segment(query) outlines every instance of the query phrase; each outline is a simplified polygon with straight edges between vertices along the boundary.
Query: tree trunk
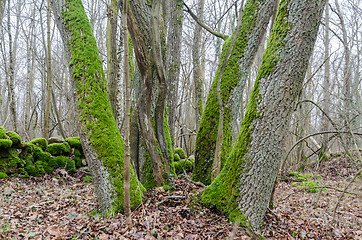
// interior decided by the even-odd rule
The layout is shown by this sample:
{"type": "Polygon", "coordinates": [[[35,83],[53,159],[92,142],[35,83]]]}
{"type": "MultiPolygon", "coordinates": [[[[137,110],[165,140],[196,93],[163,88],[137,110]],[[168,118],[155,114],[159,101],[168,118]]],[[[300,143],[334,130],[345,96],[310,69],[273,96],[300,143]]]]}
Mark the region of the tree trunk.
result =
{"type": "MultiPolygon", "coordinates": [[[[223,125],[223,132],[221,156],[221,167],[230,152],[232,141],[232,105],[238,95],[243,95],[235,90],[238,85],[244,86],[250,68],[259,45],[265,33],[269,20],[273,13],[275,0],[264,0],[254,1],[248,0],[245,5],[240,28],[240,32],[237,36],[236,41],[222,75],[220,85],[221,100],[224,108],[223,125]]],[[[218,71],[215,76],[201,120],[196,139],[195,167],[193,176],[193,180],[202,182],[210,185],[213,160],[215,157],[215,153],[220,115],[220,109],[217,94],[217,88],[220,72],[227,58],[233,37],[229,37],[224,44],[218,71]]],[[[240,86],[239,91],[244,88],[240,86]]]]}
{"type": "Polygon", "coordinates": [[[181,52],[182,36],[182,20],[183,16],[182,5],[182,0],[176,0],[174,1],[170,1],[170,20],[168,33],[167,40],[168,59],[167,64],[168,64],[167,68],[168,86],[168,92],[167,103],[169,114],[169,124],[171,136],[175,137],[176,111],[177,102],[178,98],[178,91],[180,71],[181,61],[180,56],[181,52]]]}
{"type": "Polygon", "coordinates": [[[271,34],[246,111],[238,138],[230,155],[222,171],[209,187],[205,190],[202,196],[202,202],[215,207],[228,214],[232,220],[238,220],[245,225],[249,225],[253,228],[259,228],[262,224],[265,212],[268,206],[274,184],[279,168],[291,114],[294,109],[296,100],[300,92],[309,61],[315,42],[321,17],[326,0],[299,0],[287,1],[281,0],[278,12],[271,34]]]}
{"type": "MultiPolygon", "coordinates": [[[[195,110],[196,114],[196,130],[198,128],[203,110],[202,86],[203,82],[202,73],[202,65],[200,64],[201,58],[201,51],[202,30],[201,26],[195,22],[195,26],[193,39],[192,52],[193,73],[194,95],[194,104],[196,108],[195,110]]],[[[203,20],[203,15],[205,0],[199,0],[198,2],[197,15],[202,22],[203,20]]]]}
{"type": "Polygon", "coordinates": [[[124,0],[123,3],[122,22],[123,26],[124,54],[124,69],[125,95],[125,119],[124,117],[125,125],[125,135],[124,148],[125,148],[124,157],[124,210],[127,220],[128,225],[131,227],[132,222],[130,214],[131,214],[130,203],[130,143],[129,139],[130,133],[130,122],[131,104],[130,87],[129,64],[128,60],[129,56],[128,45],[128,41],[127,18],[127,9],[128,5],[127,0],[124,0]]]}
{"type": "Polygon", "coordinates": [[[47,55],[46,59],[47,75],[47,93],[46,106],[44,116],[44,117],[43,137],[48,140],[49,134],[49,123],[51,107],[51,102],[52,94],[51,96],[52,88],[52,78],[51,57],[51,50],[50,31],[50,0],[47,0],[47,46],[46,51],[47,55]]]}
{"type": "Polygon", "coordinates": [[[0,0],[0,23],[2,23],[2,21],[5,9],[6,1],[7,0],[0,0]]]}
{"type": "MultiPolygon", "coordinates": [[[[330,54],[329,47],[330,43],[329,34],[329,6],[330,5],[326,4],[325,15],[325,23],[324,46],[324,70],[323,93],[323,109],[328,116],[329,116],[330,112],[329,108],[330,104],[330,91],[329,93],[330,87],[330,60],[329,62],[330,54]]],[[[322,117],[321,126],[321,130],[322,132],[330,130],[329,129],[329,121],[325,115],[323,113],[322,117]]],[[[328,148],[328,143],[329,135],[325,133],[322,137],[322,147],[321,151],[324,155],[326,151],[328,148]]]]}
{"type": "MultiPolygon", "coordinates": [[[[348,42],[348,37],[346,28],[343,16],[341,12],[339,4],[337,0],[335,1],[336,7],[336,12],[339,18],[342,32],[342,37],[344,49],[345,50],[344,55],[345,60],[343,70],[343,105],[344,113],[343,111],[344,119],[344,130],[349,131],[350,131],[351,117],[351,104],[352,100],[351,91],[351,51],[348,42]]],[[[352,144],[352,139],[351,134],[348,134],[346,139],[346,143],[349,148],[352,144]]]]}
{"type": "MultiPolygon", "coordinates": [[[[14,131],[18,133],[17,119],[17,115],[15,97],[15,71],[16,57],[17,45],[17,41],[19,30],[19,23],[20,17],[17,18],[16,29],[14,40],[11,31],[11,27],[10,14],[11,16],[10,7],[10,0],[8,0],[8,26],[9,48],[9,70],[8,88],[10,113],[14,131]]],[[[20,15],[20,11],[19,7],[17,11],[20,15]]]]}
{"type": "MultiPolygon", "coordinates": [[[[106,34],[107,56],[107,75],[108,89],[110,101],[113,114],[117,120],[117,108],[116,110],[117,102],[117,91],[118,87],[117,68],[118,64],[117,55],[117,36],[118,4],[117,0],[110,0],[110,7],[107,9],[108,13],[107,30],[106,34]]],[[[128,40],[128,36],[126,39],[128,40]]]]}
{"type": "MultiPolygon", "coordinates": [[[[123,193],[124,187],[123,177],[124,165],[124,144],[111,110],[107,88],[107,84],[102,67],[102,63],[98,53],[97,45],[93,35],[91,26],[80,0],[63,0],[61,1],[52,1],[53,10],[55,15],[55,19],[61,34],[65,47],[70,59],[70,71],[76,91],[76,99],[79,121],[80,133],[82,144],[89,168],[92,175],[96,193],[100,208],[103,213],[109,213],[117,211],[123,211],[124,205],[124,197],[123,193]]],[[[142,201],[144,188],[138,181],[133,169],[131,167],[130,176],[130,188],[131,208],[136,208],[142,201]]]]}
{"type": "Polygon", "coordinates": [[[160,0],[153,1],[151,7],[148,1],[142,0],[130,1],[130,13],[128,19],[128,25],[134,48],[141,79],[140,89],[141,89],[136,109],[138,118],[138,124],[140,128],[140,132],[149,157],[155,185],[160,186],[166,182],[170,173],[170,168],[172,160],[172,150],[171,139],[169,135],[169,128],[165,113],[165,105],[167,86],[164,65],[165,48],[163,36],[160,27],[161,23],[160,16],[160,0]]]}

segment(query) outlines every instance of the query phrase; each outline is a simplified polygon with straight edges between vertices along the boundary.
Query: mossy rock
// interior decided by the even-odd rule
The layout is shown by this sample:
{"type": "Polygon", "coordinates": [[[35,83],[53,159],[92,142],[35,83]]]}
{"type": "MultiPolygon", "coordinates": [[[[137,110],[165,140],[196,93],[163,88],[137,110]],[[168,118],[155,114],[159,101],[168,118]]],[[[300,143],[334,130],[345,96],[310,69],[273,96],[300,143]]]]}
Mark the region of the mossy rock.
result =
{"type": "Polygon", "coordinates": [[[180,154],[175,153],[174,156],[174,162],[177,162],[181,160],[180,156],[178,155],[180,154]]]}
{"type": "Polygon", "coordinates": [[[180,156],[181,159],[185,159],[187,157],[183,149],[181,148],[175,148],[174,151],[176,153],[180,156]]]}
{"type": "Polygon", "coordinates": [[[0,172],[0,179],[3,179],[8,177],[8,175],[6,173],[2,172],[0,172]]]}
{"type": "Polygon", "coordinates": [[[72,174],[76,173],[76,169],[75,162],[74,160],[70,160],[67,165],[65,169],[71,174],[72,174]]]}
{"type": "Polygon", "coordinates": [[[19,147],[21,145],[21,141],[22,141],[20,136],[15,132],[11,131],[8,131],[7,134],[12,142],[13,142],[12,146],[15,147],[19,147]]]}
{"type": "Polygon", "coordinates": [[[8,136],[6,134],[6,130],[2,127],[0,127],[0,139],[8,139],[8,136]]]}
{"type": "Polygon", "coordinates": [[[65,155],[69,155],[71,151],[71,149],[68,143],[66,142],[62,142],[64,143],[56,143],[50,144],[47,146],[46,151],[50,153],[51,155],[56,156],[65,155]]]}
{"type": "Polygon", "coordinates": [[[11,148],[1,151],[0,162],[0,171],[9,174],[13,174],[17,172],[17,168],[22,167],[25,165],[25,161],[19,158],[19,153],[17,149],[13,148],[11,148]]]}
{"type": "Polygon", "coordinates": [[[187,159],[183,160],[177,162],[174,162],[174,165],[176,174],[181,174],[185,171],[184,170],[187,172],[192,172],[192,171],[194,167],[194,162],[191,161],[187,159]]]}
{"type": "Polygon", "coordinates": [[[38,160],[41,161],[45,162],[49,162],[50,158],[51,158],[51,154],[48,152],[44,152],[40,147],[36,146],[34,146],[34,151],[33,149],[34,155],[34,161],[38,160]]]}
{"type": "Polygon", "coordinates": [[[36,177],[40,176],[39,175],[38,169],[34,166],[34,165],[30,164],[26,166],[25,169],[25,170],[28,174],[28,175],[36,177]]]}
{"type": "Polygon", "coordinates": [[[74,148],[78,150],[82,153],[83,151],[82,145],[79,137],[70,137],[64,140],[69,144],[71,148],[74,148]]]}
{"type": "Polygon", "coordinates": [[[44,138],[35,138],[28,143],[31,143],[37,146],[42,148],[43,151],[46,150],[48,143],[46,139],[44,138]]]}
{"type": "Polygon", "coordinates": [[[83,163],[82,163],[83,161],[82,160],[84,159],[84,155],[77,149],[75,149],[74,152],[74,159],[76,167],[77,168],[78,168],[82,167],[83,163]]]}
{"type": "Polygon", "coordinates": [[[57,156],[55,157],[50,159],[48,165],[49,163],[49,166],[55,169],[57,168],[61,168],[65,167],[65,166],[69,160],[69,158],[65,156],[57,156]]]}
{"type": "Polygon", "coordinates": [[[13,143],[10,139],[0,139],[0,150],[5,149],[7,149],[11,147],[13,143]]]}

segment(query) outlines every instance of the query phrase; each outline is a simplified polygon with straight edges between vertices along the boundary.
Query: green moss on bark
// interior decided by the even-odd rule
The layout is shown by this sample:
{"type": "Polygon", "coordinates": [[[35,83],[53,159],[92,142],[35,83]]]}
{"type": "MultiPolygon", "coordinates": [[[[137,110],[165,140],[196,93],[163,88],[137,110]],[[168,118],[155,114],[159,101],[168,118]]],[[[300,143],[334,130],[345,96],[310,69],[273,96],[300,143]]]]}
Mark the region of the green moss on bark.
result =
{"type": "MultiPolygon", "coordinates": [[[[249,38],[256,25],[256,19],[259,7],[266,0],[257,0],[252,1],[248,0],[244,8],[242,19],[241,29],[238,35],[229,59],[222,75],[220,87],[220,94],[224,108],[223,125],[223,138],[221,160],[221,167],[222,167],[231,150],[232,138],[232,129],[231,122],[232,118],[230,105],[233,91],[237,85],[242,73],[239,66],[239,61],[244,55],[249,38]]],[[[220,115],[220,110],[217,95],[217,84],[221,68],[225,62],[234,36],[229,38],[225,41],[221,55],[219,66],[210,90],[207,100],[205,108],[203,112],[196,138],[195,167],[193,177],[193,181],[200,181],[206,184],[210,184],[211,180],[212,165],[214,158],[218,131],[218,127],[220,115]]]]}
{"type": "Polygon", "coordinates": [[[240,221],[241,224],[245,226],[249,226],[249,224],[245,217],[238,208],[237,200],[239,196],[238,183],[239,177],[243,172],[247,160],[245,156],[251,144],[251,135],[254,129],[253,121],[260,116],[258,105],[263,97],[259,93],[261,79],[268,77],[274,70],[275,65],[280,57],[279,54],[285,43],[285,38],[289,29],[288,18],[288,11],[284,0],[282,0],[280,4],[275,25],[273,27],[266,51],[263,56],[262,62],[248,103],[246,113],[241,125],[241,129],[239,133],[238,138],[226,162],[224,167],[220,173],[202,195],[202,203],[210,207],[214,207],[227,214],[232,221],[240,221]]]}
{"type": "MultiPolygon", "coordinates": [[[[106,210],[112,212],[123,211],[123,181],[124,159],[124,144],[112,114],[107,91],[107,86],[96,42],[93,36],[93,32],[90,24],[80,0],[67,0],[65,8],[62,14],[66,30],[70,32],[70,40],[68,43],[71,54],[70,64],[72,69],[73,78],[76,88],[77,107],[79,111],[79,119],[81,130],[98,159],[102,161],[103,165],[107,170],[109,174],[109,179],[114,188],[115,197],[113,195],[112,209],[106,210]]],[[[142,203],[144,189],[138,181],[133,169],[131,169],[131,182],[130,186],[131,208],[134,209],[142,203]]]]}

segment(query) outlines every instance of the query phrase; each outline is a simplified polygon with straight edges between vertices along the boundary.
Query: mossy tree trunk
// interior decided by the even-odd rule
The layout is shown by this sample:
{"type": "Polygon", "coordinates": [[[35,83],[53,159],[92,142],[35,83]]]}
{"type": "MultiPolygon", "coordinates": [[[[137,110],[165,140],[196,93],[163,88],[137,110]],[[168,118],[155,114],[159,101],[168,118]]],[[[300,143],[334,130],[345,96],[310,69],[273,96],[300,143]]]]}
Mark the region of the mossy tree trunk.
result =
{"type": "MultiPolygon", "coordinates": [[[[124,149],[123,141],[112,113],[111,107],[107,90],[107,85],[95,39],[93,35],[91,26],[83,7],[81,0],[60,0],[52,2],[56,22],[62,36],[65,48],[69,55],[70,61],[70,71],[76,91],[76,101],[79,118],[80,135],[84,152],[92,175],[96,193],[100,208],[103,213],[107,213],[119,211],[123,211],[123,204],[124,197],[123,193],[124,149]]],[[[131,208],[137,207],[142,201],[144,188],[139,182],[132,168],[130,174],[130,188],[131,208]]]]}
{"type": "Polygon", "coordinates": [[[220,174],[204,192],[202,196],[203,203],[213,206],[229,215],[231,219],[239,219],[244,224],[258,229],[262,223],[270,198],[282,157],[287,130],[290,123],[291,114],[295,106],[296,100],[300,93],[305,75],[315,42],[321,17],[326,0],[281,0],[276,20],[266,49],[246,111],[238,138],[226,163],[220,174]]]}
{"type": "Polygon", "coordinates": [[[165,45],[160,11],[161,1],[152,1],[152,4],[145,0],[136,0],[130,2],[130,13],[128,19],[128,25],[135,51],[138,68],[140,72],[140,93],[136,108],[132,117],[134,123],[136,120],[141,137],[140,139],[146,150],[145,154],[149,157],[155,185],[160,186],[166,182],[170,173],[170,163],[172,159],[171,154],[172,150],[170,145],[169,128],[168,123],[165,119],[165,107],[167,87],[166,75],[164,67],[165,45]]]}
{"type": "Polygon", "coordinates": [[[202,182],[206,184],[210,184],[211,180],[212,165],[215,157],[216,145],[218,133],[220,114],[220,110],[218,98],[218,83],[219,83],[220,97],[223,107],[222,126],[223,132],[220,146],[221,150],[221,166],[228,155],[232,142],[232,111],[233,103],[241,98],[243,89],[251,66],[261,41],[265,33],[269,21],[275,7],[275,0],[248,0],[245,5],[242,16],[241,25],[232,37],[228,38],[224,44],[218,70],[216,74],[209,94],[207,100],[206,106],[203,112],[196,138],[195,169],[193,175],[193,180],[202,182]],[[221,74],[221,78],[219,82],[219,75],[221,74]],[[232,45],[234,38],[235,42],[232,45]],[[231,54],[229,51],[231,47],[231,54]]]}

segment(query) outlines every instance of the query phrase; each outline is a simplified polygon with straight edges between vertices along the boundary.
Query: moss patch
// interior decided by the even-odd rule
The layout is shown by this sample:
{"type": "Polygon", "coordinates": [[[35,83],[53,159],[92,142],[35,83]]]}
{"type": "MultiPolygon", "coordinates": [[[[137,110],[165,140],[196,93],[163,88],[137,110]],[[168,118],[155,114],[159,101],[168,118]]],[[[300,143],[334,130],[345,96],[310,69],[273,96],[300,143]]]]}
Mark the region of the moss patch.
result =
{"type": "Polygon", "coordinates": [[[180,174],[184,173],[184,169],[187,172],[192,172],[192,171],[194,167],[194,162],[190,160],[186,159],[183,159],[183,160],[175,162],[174,163],[175,170],[176,174],[180,174]]]}
{"type": "Polygon", "coordinates": [[[183,149],[181,148],[175,148],[174,150],[175,154],[178,154],[181,159],[185,159],[187,157],[183,149]]]}
{"type": "Polygon", "coordinates": [[[2,172],[0,172],[0,179],[3,179],[8,177],[8,175],[6,173],[2,172]]]}
{"type": "Polygon", "coordinates": [[[7,149],[11,147],[13,143],[10,139],[0,139],[0,150],[3,149],[7,149]]]}
{"type": "Polygon", "coordinates": [[[8,136],[6,134],[6,130],[2,127],[0,127],[0,139],[8,139],[8,136]]]}
{"type": "Polygon", "coordinates": [[[80,141],[80,138],[78,137],[71,137],[64,140],[69,144],[69,146],[72,148],[74,148],[82,152],[83,152],[82,145],[80,141]]]}
{"type": "Polygon", "coordinates": [[[68,143],[66,142],[62,143],[54,143],[50,144],[47,146],[46,151],[50,153],[51,155],[56,156],[65,155],[69,155],[71,151],[71,149],[68,143]]]}
{"type": "Polygon", "coordinates": [[[12,142],[13,142],[12,146],[15,147],[17,147],[21,145],[21,138],[17,133],[12,131],[8,131],[7,134],[12,142]]]}
{"type": "Polygon", "coordinates": [[[29,143],[31,143],[37,146],[42,148],[43,151],[45,151],[48,144],[47,140],[44,138],[36,138],[32,139],[29,143]]]}

